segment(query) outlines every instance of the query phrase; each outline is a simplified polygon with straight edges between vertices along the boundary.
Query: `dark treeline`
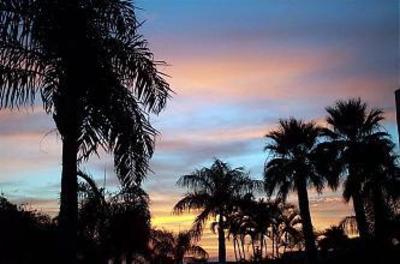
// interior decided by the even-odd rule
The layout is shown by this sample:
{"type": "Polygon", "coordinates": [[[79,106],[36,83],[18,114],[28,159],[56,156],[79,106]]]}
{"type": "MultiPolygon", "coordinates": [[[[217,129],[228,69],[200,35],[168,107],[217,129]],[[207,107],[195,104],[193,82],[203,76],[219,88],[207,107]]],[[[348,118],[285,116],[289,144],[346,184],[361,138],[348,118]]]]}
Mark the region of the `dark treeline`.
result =
{"type": "MultiPolygon", "coordinates": [[[[208,259],[208,254],[202,247],[198,246],[191,231],[183,231],[177,234],[162,230],[152,228],[149,207],[149,196],[140,188],[122,188],[116,193],[107,193],[103,188],[98,188],[93,179],[85,173],[79,172],[81,178],[79,182],[77,250],[77,262],[82,263],[134,263],[177,264],[183,263],[184,256],[190,256],[192,260],[204,260],[208,259]]],[[[59,221],[59,217],[51,218],[43,213],[26,209],[22,206],[13,205],[5,198],[0,196],[0,263],[14,264],[31,263],[58,263],[60,258],[57,248],[59,221]]]]}

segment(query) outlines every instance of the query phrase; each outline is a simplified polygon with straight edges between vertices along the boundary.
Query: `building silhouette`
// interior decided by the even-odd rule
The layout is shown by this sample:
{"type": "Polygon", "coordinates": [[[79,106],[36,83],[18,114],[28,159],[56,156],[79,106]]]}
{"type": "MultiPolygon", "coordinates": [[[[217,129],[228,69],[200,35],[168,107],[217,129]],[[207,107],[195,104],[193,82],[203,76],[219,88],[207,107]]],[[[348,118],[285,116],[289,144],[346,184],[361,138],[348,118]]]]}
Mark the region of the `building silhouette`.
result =
{"type": "Polygon", "coordinates": [[[400,89],[399,89],[395,91],[396,108],[396,113],[397,125],[399,141],[399,147],[400,145],[400,89]]]}

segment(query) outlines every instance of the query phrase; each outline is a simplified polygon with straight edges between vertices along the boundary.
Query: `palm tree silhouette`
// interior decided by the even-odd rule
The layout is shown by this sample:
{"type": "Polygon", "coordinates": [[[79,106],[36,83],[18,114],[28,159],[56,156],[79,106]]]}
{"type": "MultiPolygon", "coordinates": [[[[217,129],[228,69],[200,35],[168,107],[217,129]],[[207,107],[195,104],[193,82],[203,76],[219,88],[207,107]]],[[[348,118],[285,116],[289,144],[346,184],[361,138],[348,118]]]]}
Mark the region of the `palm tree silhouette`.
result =
{"type": "Polygon", "coordinates": [[[322,191],[324,184],[324,177],[320,174],[317,163],[317,159],[315,158],[318,145],[318,139],[321,133],[321,129],[313,122],[307,123],[292,118],[288,120],[280,120],[278,129],[267,134],[266,138],[270,140],[266,145],[264,149],[272,155],[272,159],[267,162],[264,170],[265,190],[270,197],[276,190],[278,197],[285,201],[289,192],[293,190],[297,191],[300,212],[302,220],[302,225],[305,241],[307,257],[310,263],[315,263],[317,258],[317,252],[310,213],[307,187],[310,185],[316,188],[318,192],[322,191]]]}
{"type": "MultiPolygon", "coordinates": [[[[236,262],[241,261],[245,261],[246,259],[245,242],[245,238],[248,234],[247,225],[245,224],[249,217],[243,215],[242,210],[237,210],[229,215],[227,219],[228,235],[229,240],[232,236],[233,242],[234,255],[236,262]]],[[[215,229],[213,226],[213,232],[215,229]]]]}
{"type": "Polygon", "coordinates": [[[226,263],[225,233],[227,216],[233,211],[233,208],[245,195],[250,193],[256,187],[257,182],[251,179],[242,167],[233,169],[226,163],[216,159],[214,163],[209,168],[205,167],[195,171],[190,174],[182,176],[177,183],[180,186],[185,187],[189,190],[185,195],[174,207],[174,212],[180,214],[185,211],[198,210],[202,210],[195,220],[192,229],[196,237],[200,237],[206,222],[210,217],[215,217],[218,222],[218,233],[219,263],[226,263]]]}
{"type": "Polygon", "coordinates": [[[193,236],[191,231],[188,231],[184,232],[179,232],[175,239],[175,252],[174,252],[176,264],[183,264],[185,254],[189,254],[200,259],[208,259],[208,253],[200,246],[196,245],[193,241],[193,236]]]}
{"type": "Polygon", "coordinates": [[[372,204],[374,225],[374,234],[378,241],[382,241],[382,239],[390,233],[389,220],[393,214],[393,213],[387,204],[389,200],[396,199],[399,195],[399,187],[400,183],[398,162],[398,158],[394,151],[394,143],[387,137],[377,138],[373,138],[363,147],[362,156],[358,157],[363,161],[364,165],[361,172],[364,178],[363,181],[362,195],[372,204]]]}
{"type": "MultiPolygon", "coordinates": [[[[265,201],[261,199],[257,201],[253,201],[253,204],[244,209],[246,214],[248,215],[252,222],[253,226],[249,225],[252,231],[259,241],[260,243],[259,252],[252,252],[257,261],[262,261],[266,257],[267,249],[267,238],[269,234],[271,240],[275,243],[277,242],[277,237],[278,223],[281,212],[277,202],[265,201]],[[265,250],[265,257],[264,254],[264,248],[265,250]]],[[[272,245],[272,249],[273,251],[277,248],[276,245],[272,245]]]]}
{"type": "Polygon", "coordinates": [[[322,232],[322,239],[318,241],[319,247],[320,247],[322,252],[326,255],[329,250],[342,250],[346,248],[348,241],[348,237],[340,226],[330,226],[332,227],[328,228],[322,232]]]}
{"type": "Polygon", "coordinates": [[[342,168],[342,173],[345,177],[343,196],[347,202],[352,198],[360,236],[365,239],[369,237],[369,229],[365,211],[364,199],[362,192],[365,176],[363,168],[367,166],[365,158],[366,148],[371,141],[376,141],[385,140],[389,135],[384,132],[380,123],[384,119],[383,112],[379,109],[374,109],[368,110],[367,105],[358,98],[345,101],[339,101],[333,106],[325,108],[328,113],[327,122],[331,129],[325,130],[325,134],[330,138],[330,147],[338,150],[338,156],[336,160],[342,168]]]}
{"type": "Polygon", "coordinates": [[[150,214],[148,206],[149,198],[147,194],[140,188],[136,186],[128,187],[124,187],[116,193],[108,194],[102,189],[99,189],[91,176],[79,170],[78,175],[85,180],[80,183],[79,223],[79,252],[83,262],[88,263],[107,263],[111,260],[115,263],[134,263],[135,258],[139,256],[148,257],[148,244],[150,237],[150,214]]]}
{"type": "Polygon", "coordinates": [[[279,200],[269,200],[265,201],[264,199],[255,200],[250,197],[241,202],[237,210],[229,215],[227,221],[229,236],[233,238],[234,253],[236,261],[246,261],[246,252],[244,249],[245,239],[250,240],[252,251],[251,259],[254,261],[264,261],[268,256],[268,240],[272,241],[271,248],[272,257],[279,258],[279,248],[283,247],[283,253],[288,248],[292,249],[297,246],[300,247],[303,242],[303,236],[301,232],[301,218],[297,208],[291,204],[285,204],[279,200]]]}
{"type": "Polygon", "coordinates": [[[150,124],[146,112],[159,113],[165,106],[170,90],[168,85],[156,68],[156,64],[164,64],[154,60],[145,40],[136,32],[139,25],[136,19],[132,1],[113,0],[109,1],[69,0],[5,0],[0,2],[0,106],[5,109],[35,104],[36,97],[39,93],[45,111],[52,115],[62,140],[62,165],[60,214],[59,221],[62,240],[62,261],[69,263],[76,263],[77,197],[77,166],[78,160],[86,159],[100,148],[113,152],[117,175],[124,184],[140,183],[148,168],[148,160],[153,151],[155,130],[150,124]]]}
{"type": "Polygon", "coordinates": [[[282,204],[281,208],[282,207],[279,219],[279,233],[280,247],[283,247],[283,253],[287,252],[287,248],[292,249],[297,246],[300,247],[303,242],[303,236],[301,232],[302,221],[299,210],[295,206],[291,204],[282,204]]]}
{"type": "Polygon", "coordinates": [[[158,263],[164,263],[168,261],[167,259],[171,259],[175,264],[183,264],[185,256],[191,256],[196,259],[201,260],[207,260],[209,256],[207,252],[200,246],[196,245],[194,242],[193,235],[192,231],[182,231],[177,234],[162,230],[152,230],[151,241],[151,250],[154,255],[153,258],[153,262],[158,263]]]}

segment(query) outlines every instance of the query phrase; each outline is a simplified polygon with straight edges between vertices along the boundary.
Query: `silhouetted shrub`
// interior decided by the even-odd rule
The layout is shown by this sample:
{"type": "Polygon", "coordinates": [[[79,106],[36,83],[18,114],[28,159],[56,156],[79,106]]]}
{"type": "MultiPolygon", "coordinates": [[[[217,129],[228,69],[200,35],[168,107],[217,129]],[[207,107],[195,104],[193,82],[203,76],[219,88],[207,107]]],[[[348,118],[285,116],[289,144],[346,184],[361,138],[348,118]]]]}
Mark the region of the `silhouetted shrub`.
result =
{"type": "Polygon", "coordinates": [[[55,259],[56,232],[55,225],[48,216],[38,212],[26,210],[21,206],[17,206],[11,203],[5,198],[0,196],[0,255],[0,263],[12,264],[15,263],[21,264],[26,263],[53,263],[55,259]]]}

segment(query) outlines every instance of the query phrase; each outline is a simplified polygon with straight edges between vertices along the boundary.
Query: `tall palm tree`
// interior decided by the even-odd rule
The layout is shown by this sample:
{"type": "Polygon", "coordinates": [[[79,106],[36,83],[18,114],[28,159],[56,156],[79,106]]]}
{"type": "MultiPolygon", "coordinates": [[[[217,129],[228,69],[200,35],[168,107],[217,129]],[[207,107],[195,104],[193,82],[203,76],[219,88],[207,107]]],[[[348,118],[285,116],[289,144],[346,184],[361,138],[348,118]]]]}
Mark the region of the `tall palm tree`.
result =
{"type": "Polygon", "coordinates": [[[321,133],[321,129],[313,122],[307,123],[292,118],[287,120],[280,120],[278,129],[266,134],[268,141],[265,148],[273,157],[266,163],[264,171],[265,189],[269,196],[273,195],[277,190],[277,196],[285,202],[289,191],[297,191],[299,207],[302,220],[302,227],[305,239],[307,258],[310,263],[316,263],[317,252],[310,213],[307,186],[315,187],[318,192],[322,191],[324,184],[324,177],[319,172],[315,155],[318,144],[318,139],[321,133]]]}
{"type": "Polygon", "coordinates": [[[359,99],[350,99],[346,101],[338,101],[333,106],[325,108],[328,113],[327,122],[330,128],[325,130],[325,134],[330,138],[330,146],[338,150],[338,155],[336,162],[340,164],[342,168],[342,174],[345,178],[343,196],[347,202],[352,199],[358,226],[360,236],[363,238],[369,238],[369,228],[365,211],[365,205],[362,191],[365,181],[365,175],[362,169],[366,166],[365,151],[367,146],[373,141],[378,141],[388,139],[388,134],[382,130],[381,122],[384,118],[383,113],[380,109],[372,109],[368,110],[367,104],[363,102],[359,99]]]}
{"type": "Polygon", "coordinates": [[[155,66],[161,63],[154,60],[145,40],[136,32],[139,24],[136,18],[132,1],[118,0],[2,0],[0,4],[0,108],[17,108],[35,103],[38,93],[46,112],[52,115],[61,137],[63,146],[62,157],[61,198],[59,222],[62,240],[62,261],[74,264],[76,256],[77,202],[77,162],[97,152],[99,147],[114,154],[116,173],[124,184],[140,183],[148,168],[148,160],[152,153],[156,131],[150,124],[146,112],[158,113],[164,108],[170,92],[169,87],[155,66]]]}
{"type": "Polygon", "coordinates": [[[373,213],[374,231],[375,237],[380,241],[392,231],[388,229],[390,217],[392,218],[393,213],[387,204],[389,200],[399,198],[400,183],[398,162],[398,158],[394,151],[394,143],[388,138],[380,138],[378,139],[373,139],[366,144],[363,149],[361,158],[365,164],[362,168],[363,184],[362,194],[372,206],[373,213]]]}
{"type": "Polygon", "coordinates": [[[216,159],[214,163],[209,168],[205,167],[195,171],[190,174],[182,176],[177,183],[180,186],[188,188],[188,192],[185,195],[174,207],[174,212],[180,214],[185,211],[198,210],[202,210],[193,223],[192,231],[193,229],[195,236],[200,237],[205,224],[210,217],[217,217],[218,226],[219,263],[226,263],[225,233],[227,216],[232,212],[234,207],[245,195],[250,193],[256,187],[257,182],[251,179],[242,167],[233,169],[226,163],[216,159]]]}

